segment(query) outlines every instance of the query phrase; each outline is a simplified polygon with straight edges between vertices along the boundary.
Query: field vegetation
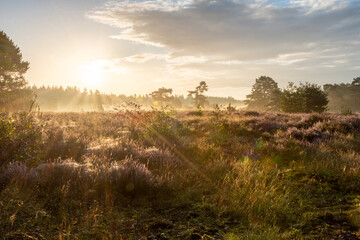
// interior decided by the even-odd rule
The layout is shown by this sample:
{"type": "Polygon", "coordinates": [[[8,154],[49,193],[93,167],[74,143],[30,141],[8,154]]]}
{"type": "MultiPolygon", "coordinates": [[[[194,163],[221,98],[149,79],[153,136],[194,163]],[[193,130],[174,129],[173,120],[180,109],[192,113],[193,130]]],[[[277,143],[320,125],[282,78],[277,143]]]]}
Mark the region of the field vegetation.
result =
{"type": "Polygon", "coordinates": [[[291,114],[228,110],[198,111],[176,111],[168,109],[146,111],[130,105],[119,112],[0,114],[0,235],[5,239],[358,239],[360,223],[360,117],[355,114],[291,114]]]}

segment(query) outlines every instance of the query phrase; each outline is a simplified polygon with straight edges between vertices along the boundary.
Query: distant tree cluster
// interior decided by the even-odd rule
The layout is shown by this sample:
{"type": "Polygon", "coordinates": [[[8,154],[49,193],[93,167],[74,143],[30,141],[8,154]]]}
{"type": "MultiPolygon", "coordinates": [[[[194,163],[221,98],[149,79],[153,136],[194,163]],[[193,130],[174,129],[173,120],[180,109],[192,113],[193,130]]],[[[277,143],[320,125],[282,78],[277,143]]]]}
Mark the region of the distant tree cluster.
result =
{"type": "Polygon", "coordinates": [[[328,94],[329,102],[329,109],[333,111],[341,111],[345,109],[348,109],[352,111],[360,112],[360,77],[356,77],[358,78],[354,78],[351,84],[328,84],[324,85],[324,91],[328,94]]]}
{"type": "Polygon", "coordinates": [[[300,86],[296,86],[291,81],[287,88],[283,89],[280,98],[280,110],[290,113],[298,113],[305,112],[303,113],[317,112],[321,113],[327,110],[327,106],[328,102],[327,95],[321,88],[321,86],[315,84],[307,83],[300,83],[300,86]]]}
{"type": "Polygon", "coordinates": [[[319,85],[308,83],[302,83],[298,86],[291,82],[289,84],[285,89],[279,89],[277,83],[271,78],[266,76],[262,76],[257,79],[253,85],[251,94],[247,95],[247,99],[246,102],[249,109],[264,111],[281,111],[291,113],[298,113],[323,112],[327,110],[328,101],[326,92],[323,91],[319,85]]]}
{"type": "MultiPolygon", "coordinates": [[[[195,99],[192,97],[185,97],[182,95],[173,95],[171,89],[161,88],[149,94],[141,95],[133,95],[127,96],[123,94],[119,95],[111,94],[105,94],[98,91],[86,90],[87,89],[82,90],[76,87],[67,87],[51,86],[44,87],[46,86],[38,87],[34,86],[28,89],[28,90],[37,94],[37,103],[42,111],[99,111],[112,109],[127,102],[132,102],[140,104],[145,108],[168,106],[176,108],[189,108],[195,104],[195,99]]],[[[229,97],[207,97],[208,104],[206,106],[210,107],[216,104],[223,105],[231,104],[235,106],[242,106],[242,101],[229,97]]]]}
{"type": "Polygon", "coordinates": [[[144,105],[148,105],[152,104],[152,98],[147,95],[136,95],[128,96],[124,95],[106,94],[101,93],[97,90],[95,91],[85,89],[81,90],[76,87],[66,87],[66,88],[55,86],[50,87],[50,86],[44,87],[46,86],[38,87],[34,86],[29,88],[38,95],[37,102],[41,110],[50,111],[100,111],[110,109],[115,106],[119,106],[125,102],[135,102],[140,103],[144,105]]]}
{"type": "MultiPolygon", "coordinates": [[[[34,96],[38,97],[37,104],[44,110],[58,110],[91,111],[93,110],[102,111],[108,108],[120,105],[125,102],[136,102],[149,107],[167,106],[168,105],[178,108],[192,106],[200,109],[206,106],[215,106],[219,107],[219,104],[229,104],[227,107],[233,109],[237,105],[241,105],[244,103],[233,98],[207,97],[205,94],[209,88],[205,81],[201,81],[195,90],[188,91],[188,97],[173,95],[173,89],[162,87],[150,94],[129,96],[109,94],[103,94],[98,91],[82,91],[75,87],[68,87],[64,89],[63,87],[28,87],[24,75],[29,68],[29,63],[23,60],[20,50],[8,36],[4,32],[0,31],[0,110],[25,110],[33,105],[33,100],[34,96]]],[[[262,76],[256,79],[251,92],[244,101],[249,109],[261,111],[281,111],[291,113],[298,113],[323,112],[328,109],[334,111],[340,111],[346,107],[350,111],[360,111],[360,77],[355,78],[351,84],[328,84],[324,85],[324,91],[319,85],[308,83],[302,83],[298,86],[291,82],[286,88],[280,89],[277,83],[270,77],[266,76],[262,76]]]]}
{"type": "Polygon", "coordinates": [[[205,95],[205,92],[208,91],[208,86],[205,81],[201,81],[198,86],[194,90],[188,91],[188,94],[186,98],[180,94],[180,96],[172,95],[173,90],[170,88],[166,88],[162,87],[155,91],[150,94],[153,100],[153,105],[158,106],[171,106],[177,108],[185,107],[186,108],[190,108],[190,106],[197,108],[212,107],[216,105],[227,105],[232,104],[235,106],[244,106],[243,101],[237,100],[231,97],[210,97],[205,95]]]}

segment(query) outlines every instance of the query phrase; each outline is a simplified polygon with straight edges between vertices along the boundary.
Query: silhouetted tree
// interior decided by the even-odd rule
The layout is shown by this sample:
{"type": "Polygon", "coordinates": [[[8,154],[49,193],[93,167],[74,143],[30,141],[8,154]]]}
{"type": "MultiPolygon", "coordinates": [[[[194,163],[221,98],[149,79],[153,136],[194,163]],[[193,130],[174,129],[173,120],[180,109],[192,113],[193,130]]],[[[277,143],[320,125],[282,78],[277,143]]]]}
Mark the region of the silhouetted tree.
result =
{"type": "Polygon", "coordinates": [[[27,83],[24,76],[29,67],[29,62],[23,61],[21,51],[8,36],[2,31],[0,31],[0,108],[8,110],[23,110],[27,107],[29,107],[29,102],[32,98],[32,94],[31,90],[25,88],[27,83]]]}
{"type": "Polygon", "coordinates": [[[188,96],[193,96],[193,102],[196,107],[204,107],[208,102],[205,95],[204,96],[204,92],[208,91],[208,86],[205,81],[201,81],[194,91],[188,91],[188,96]]]}
{"type": "Polygon", "coordinates": [[[293,82],[290,82],[287,88],[285,88],[282,92],[280,100],[280,107],[282,111],[290,113],[299,113],[303,112],[307,113],[314,112],[324,112],[327,108],[328,101],[327,98],[327,94],[323,91],[319,85],[307,83],[300,83],[300,86],[295,86],[293,82]]]}
{"type": "Polygon", "coordinates": [[[356,77],[358,78],[354,78],[351,84],[353,86],[360,86],[360,77],[356,77]]]}
{"type": "Polygon", "coordinates": [[[327,107],[328,101],[326,92],[323,91],[319,85],[306,82],[304,85],[302,82],[298,88],[298,90],[305,100],[305,112],[309,113],[310,112],[317,112],[321,113],[327,110],[327,107]]]}
{"type": "Polygon", "coordinates": [[[247,99],[245,102],[248,106],[249,109],[264,111],[270,110],[275,111],[279,109],[279,98],[281,93],[277,83],[270,77],[266,76],[261,76],[255,80],[255,83],[252,88],[251,94],[247,95],[247,99]]]}
{"type": "Polygon", "coordinates": [[[155,102],[160,103],[158,104],[162,105],[166,103],[170,103],[169,102],[174,99],[173,98],[172,94],[173,90],[170,88],[159,88],[159,89],[151,93],[150,95],[154,101],[155,102]]]}
{"type": "Polygon", "coordinates": [[[283,88],[282,93],[280,99],[280,107],[281,111],[289,113],[292,113],[305,112],[305,101],[304,96],[302,96],[293,82],[289,82],[288,86],[284,89],[283,88]]]}

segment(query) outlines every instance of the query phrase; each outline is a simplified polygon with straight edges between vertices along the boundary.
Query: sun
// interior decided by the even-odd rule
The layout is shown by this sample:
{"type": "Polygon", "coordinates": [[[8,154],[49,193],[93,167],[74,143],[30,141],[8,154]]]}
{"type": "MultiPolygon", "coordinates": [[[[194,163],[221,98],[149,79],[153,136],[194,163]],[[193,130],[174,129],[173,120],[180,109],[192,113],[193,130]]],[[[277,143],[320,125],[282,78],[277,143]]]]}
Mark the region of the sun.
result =
{"type": "Polygon", "coordinates": [[[83,83],[84,86],[88,88],[95,88],[100,86],[103,78],[103,66],[99,65],[101,64],[92,63],[91,64],[83,65],[80,67],[81,75],[81,79],[83,83]]]}

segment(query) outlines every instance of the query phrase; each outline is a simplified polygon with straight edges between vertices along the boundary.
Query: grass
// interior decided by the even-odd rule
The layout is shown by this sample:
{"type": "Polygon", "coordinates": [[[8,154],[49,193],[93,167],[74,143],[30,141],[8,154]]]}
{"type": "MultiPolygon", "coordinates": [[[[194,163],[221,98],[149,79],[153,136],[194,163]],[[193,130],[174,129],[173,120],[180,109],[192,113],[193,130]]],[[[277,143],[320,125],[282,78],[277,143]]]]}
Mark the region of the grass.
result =
{"type": "Polygon", "coordinates": [[[247,111],[202,111],[201,115],[196,112],[154,111],[143,111],[133,109],[110,113],[43,113],[35,115],[16,115],[2,114],[0,124],[1,157],[0,182],[0,235],[5,239],[342,239],[360,239],[360,119],[358,115],[260,113],[247,111]]]}

